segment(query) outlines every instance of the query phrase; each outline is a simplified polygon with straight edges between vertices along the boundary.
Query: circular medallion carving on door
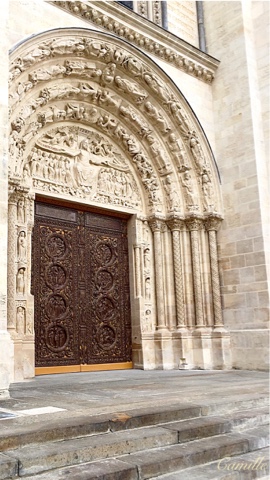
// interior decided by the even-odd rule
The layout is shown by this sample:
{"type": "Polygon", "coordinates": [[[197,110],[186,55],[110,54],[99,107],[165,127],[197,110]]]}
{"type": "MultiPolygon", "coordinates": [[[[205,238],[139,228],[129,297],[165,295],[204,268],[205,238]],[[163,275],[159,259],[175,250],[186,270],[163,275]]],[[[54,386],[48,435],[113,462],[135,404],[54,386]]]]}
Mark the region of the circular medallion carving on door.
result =
{"type": "Polygon", "coordinates": [[[108,244],[104,243],[101,243],[97,245],[96,250],[96,257],[99,263],[103,265],[105,265],[109,264],[112,258],[113,254],[113,252],[111,248],[108,244]]]}
{"type": "Polygon", "coordinates": [[[55,352],[59,352],[65,349],[66,346],[68,342],[68,332],[66,328],[62,325],[58,324],[51,324],[47,327],[46,332],[46,346],[51,350],[55,352]]]}
{"type": "Polygon", "coordinates": [[[112,301],[107,297],[102,297],[97,301],[96,308],[96,313],[97,315],[102,321],[110,319],[114,313],[115,309],[115,307],[112,301]]]}
{"type": "Polygon", "coordinates": [[[106,270],[100,270],[97,274],[96,279],[96,283],[100,290],[105,291],[107,291],[111,289],[113,285],[113,275],[109,272],[106,270]]]}
{"type": "Polygon", "coordinates": [[[55,319],[64,316],[67,310],[66,302],[63,296],[59,294],[55,294],[50,296],[45,306],[47,314],[50,318],[55,319]]]}
{"type": "Polygon", "coordinates": [[[55,258],[60,258],[64,256],[67,250],[65,239],[61,236],[57,234],[52,234],[47,240],[46,245],[46,249],[49,256],[55,258]]]}
{"type": "Polygon", "coordinates": [[[109,350],[110,349],[115,345],[116,339],[116,333],[113,327],[107,325],[103,325],[98,329],[97,336],[97,342],[100,347],[105,350],[109,350]]]}
{"type": "Polygon", "coordinates": [[[67,278],[67,277],[65,269],[61,266],[57,264],[53,264],[48,267],[46,271],[46,282],[49,287],[54,290],[55,289],[63,288],[66,282],[67,278]]]}

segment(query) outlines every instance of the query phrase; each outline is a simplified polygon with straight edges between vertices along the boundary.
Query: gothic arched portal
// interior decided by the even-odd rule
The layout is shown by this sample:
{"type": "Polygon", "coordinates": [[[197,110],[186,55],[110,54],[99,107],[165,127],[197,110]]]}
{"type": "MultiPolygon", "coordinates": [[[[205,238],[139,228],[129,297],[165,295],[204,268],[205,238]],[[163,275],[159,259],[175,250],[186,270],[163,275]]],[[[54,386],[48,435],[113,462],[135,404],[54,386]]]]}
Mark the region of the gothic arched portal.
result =
{"type": "Polygon", "coordinates": [[[8,326],[15,345],[15,379],[34,375],[34,357],[33,298],[30,291],[31,277],[31,238],[34,221],[34,202],[37,195],[52,199],[56,199],[129,215],[128,232],[130,280],[130,296],[132,320],[133,365],[138,368],[178,368],[180,359],[184,359],[189,368],[226,368],[228,364],[228,335],[223,328],[216,242],[216,233],[222,218],[222,202],[218,174],[209,144],[199,123],[187,102],[171,80],[158,66],[143,53],[114,36],[91,30],[75,28],[53,30],[31,37],[12,51],[10,62],[9,238],[8,279],[9,302],[8,309],[8,326]],[[24,328],[18,328],[16,319],[23,316],[24,328]]]}

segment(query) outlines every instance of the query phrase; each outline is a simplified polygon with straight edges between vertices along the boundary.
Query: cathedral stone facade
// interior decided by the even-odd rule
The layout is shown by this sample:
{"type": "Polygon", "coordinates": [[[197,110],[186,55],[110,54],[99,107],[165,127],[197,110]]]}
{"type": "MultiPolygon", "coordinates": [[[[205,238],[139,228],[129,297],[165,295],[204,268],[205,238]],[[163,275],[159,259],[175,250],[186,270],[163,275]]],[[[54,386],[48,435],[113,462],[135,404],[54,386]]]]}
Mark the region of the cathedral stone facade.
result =
{"type": "Polygon", "coordinates": [[[159,369],[266,369],[268,362],[268,255],[267,242],[269,179],[267,168],[268,50],[269,2],[154,2],[28,1],[14,0],[7,5],[1,23],[8,55],[2,55],[1,124],[2,143],[1,196],[1,242],[0,393],[7,396],[9,384],[41,374],[124,368],[159,369]]]}

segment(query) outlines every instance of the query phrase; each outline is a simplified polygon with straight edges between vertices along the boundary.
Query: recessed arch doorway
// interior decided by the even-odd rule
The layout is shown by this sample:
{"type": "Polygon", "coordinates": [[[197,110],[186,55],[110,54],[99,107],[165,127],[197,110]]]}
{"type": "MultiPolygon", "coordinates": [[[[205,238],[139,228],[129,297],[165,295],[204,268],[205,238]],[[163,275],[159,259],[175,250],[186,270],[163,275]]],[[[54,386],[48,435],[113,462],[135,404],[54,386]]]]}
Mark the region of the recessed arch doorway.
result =
{"type": "MultiPolygon", "coordinates": [[[[15,347],[15,379],[32,377],[35,371],[34,300],[31,290],[31,241],[35,219],[35,200],[39,194],[56,201],[74,202],[92,208],[104,208],[111,212],[129,215],[128,230],[128,252],[132,337],[132,360],[135,368],[179,368],[180,358],[184,358],[189,368],[225,368],[229,363],[229,336],[223,326],[218,269],[216,233],[222,220],[222,201],[218,173],[209,143],[195,115],[181,93],[160,67],[144,54],[119,38],[99,32],[76,28],[43,32],[25,41],[12,51],[10,67],[10,112],[9,188],[8,327],[15,347]]],[[[55,330],[60,349],[67,344],[68,333],[55,330]]],[[[48,343],[53,342],[54,329],[47,332],[48,343]]]]}

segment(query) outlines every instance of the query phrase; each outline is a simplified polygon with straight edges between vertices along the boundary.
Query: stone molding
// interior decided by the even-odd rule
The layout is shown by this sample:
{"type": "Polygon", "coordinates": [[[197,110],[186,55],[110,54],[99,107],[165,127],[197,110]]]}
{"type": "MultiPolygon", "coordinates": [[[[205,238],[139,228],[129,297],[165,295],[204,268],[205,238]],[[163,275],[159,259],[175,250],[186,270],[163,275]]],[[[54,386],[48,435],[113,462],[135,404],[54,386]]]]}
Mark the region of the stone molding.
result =
{"type": "Polygon", "coordinates": [[[142,16],[140,17],[122,6],[111,1],[97,2],[92,6],[90,1],[79,2],[54,0],[49,3],[64,10],[81,19],[120,37],[144,51],[149,53],[169,63],[180,70],[199,79],[200,80],[211,84],[215,77],[215,73],[219,64],[218,60],[203,52],[166,30],[152,23],[142,16]],[[119,12],[121,12],[121,21],[119,18],[119,12]]]}
{"type": "Polygon", "coordinates": [[[184,210],[188,214],[220,214],[221,202],[219,183],[211,151],[201,128],[181,94],[156,65],[142,54],[118,39],[103,33],[78,29],[60,29],[41,34],[22,44],[17,51],[13,51],[10,72],[10,103],[11,121],[10,144],[10,179],[18,180],[30,188],[32,181],[35,191],[54,192],[97,202],[122,206],[141,211],[141,200],[143,196],[149,213],[180,213],[184,210]],[[90,165],[102,167],[94,186],[84,179],[83,157],[92,155],[90,165]],[[113,170],[116,195],[108,191],[107,184],[113,170]],[[63,176],[63,155],[68,157],[65,161],[65,179],[63,176]],[[57,139],[65,145],[53,145],[57,139]],[[130,194],[121,195],[123,189],[130,194]],[[126,160],[120,151],[125,151],[126,160]],[[72,140],[72,146],[66,145],[72,140]]]}

